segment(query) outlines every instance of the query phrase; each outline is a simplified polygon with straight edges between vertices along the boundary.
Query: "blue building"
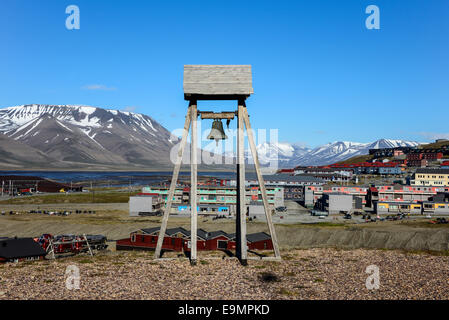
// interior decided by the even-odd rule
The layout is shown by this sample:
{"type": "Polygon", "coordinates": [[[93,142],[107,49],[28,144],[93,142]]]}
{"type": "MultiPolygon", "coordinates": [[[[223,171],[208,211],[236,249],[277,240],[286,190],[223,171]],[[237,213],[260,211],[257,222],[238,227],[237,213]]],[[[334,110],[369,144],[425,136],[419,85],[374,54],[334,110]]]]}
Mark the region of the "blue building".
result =
{"type": "Polygon", "coordinates": [[[402,172],[401,168],[399,167],[379,167],[379,174],[383,175],[394,174],[401,174],[402,172]]]}

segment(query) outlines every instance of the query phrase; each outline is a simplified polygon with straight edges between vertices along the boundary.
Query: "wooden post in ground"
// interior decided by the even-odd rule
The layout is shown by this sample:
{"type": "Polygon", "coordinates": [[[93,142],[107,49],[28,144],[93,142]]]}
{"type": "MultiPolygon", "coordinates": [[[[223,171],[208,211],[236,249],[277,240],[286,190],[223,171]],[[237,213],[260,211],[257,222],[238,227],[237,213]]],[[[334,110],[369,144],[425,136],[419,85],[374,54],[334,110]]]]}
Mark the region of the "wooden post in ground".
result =
{"type": "Polygon", "coordinates": [[[86,242],[88,249],[89,252],[91,256],[93,256],[93,252],[92,251],[86,235],[87,234],[83,234],[84,239],[86,242]]]}
{"type": "Polygon", "coordinates": [[[242,265],[247,265],[247,249],[246,226],[246,210],[247,212],[245,189],[245,169],[244,146],[244,101],[240,100],[238,102],[238,115],[237,138],[237,199],[236,232],[236,254],[242,265]]]}
{"type": "Polygon", "coordinates": [[[188,133],[189,133],[191,118],[191,105],[189,107],[185,121],[182,138],[181,139],[180,146],[178,151],[174,169],[169,191],[167,195],[166,208],[165,206],[164,216],[163,216],[157,244],[155,252],[155,258],[157,259],[161,257],[161,251],[164,237],[167,226],[167,223],[171,209],[172,204],[175,190],[182,161],[182,159],[187,140],[188,133]]]}
{"type": "Polygon", "coordinates": [[[256,172],[263,201],[266,217],[271,237],[276,258],[280,259],[281,257],[276,234],[272,219],[267,196],[266,189],[262,174],[260,169],[260,165],[259,161],[256,147],[253,134],[251,127],[247,110],[245,105],[243,112],[243,117],[245,124],[247,132],[248,138],[249,143],[255,166],[256,172]]]}
{"type": "Polygon", "coordinates": [[[191,183],[190,196],[191,218],[191,235],[190,233],[191,248],[190,261],[192,265],[196,265],[197,259],[197,193],[197,154],[198,150],[197,145],[198,140],[197,137],[197,102],[192,100],[190,104],[191,106],[191,139],[191,183]]]}

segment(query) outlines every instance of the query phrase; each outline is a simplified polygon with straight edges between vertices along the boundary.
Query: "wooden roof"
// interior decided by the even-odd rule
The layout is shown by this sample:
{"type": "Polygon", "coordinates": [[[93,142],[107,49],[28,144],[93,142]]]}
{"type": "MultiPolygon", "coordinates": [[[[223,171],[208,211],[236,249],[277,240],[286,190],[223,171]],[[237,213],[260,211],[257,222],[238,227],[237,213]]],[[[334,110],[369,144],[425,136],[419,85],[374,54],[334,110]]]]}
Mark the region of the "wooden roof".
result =
{"type": "Polygon", "coordinates": [[[247,97],[254,92],[252,86],[252,80],[251,65],[184,65],[184,78],[183,87],[186,100],[194,98],[206,100],[213,99],[227,99],[247,97]]]}

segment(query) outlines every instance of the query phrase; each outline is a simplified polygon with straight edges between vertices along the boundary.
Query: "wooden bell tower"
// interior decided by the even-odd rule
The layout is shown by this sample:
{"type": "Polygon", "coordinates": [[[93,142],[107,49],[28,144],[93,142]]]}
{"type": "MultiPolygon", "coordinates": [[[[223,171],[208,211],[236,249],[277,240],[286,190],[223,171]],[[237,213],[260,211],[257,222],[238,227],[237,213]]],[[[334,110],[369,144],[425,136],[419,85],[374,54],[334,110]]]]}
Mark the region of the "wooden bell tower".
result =
{"type": "Polygon", "coordinates": [[[243,265],[247,264],[246,214],[247,210],[245,188],[244,125],[246,127],[249,144],[254,161],[258,181],[274,251],[275,259],[281,259],[279,248],[270,210],[264,181],[261,173],[259,161],[245,101],[253,93],[251,65],[184,65],[184,97],[189,103],[182,136],[176,160],[170,187],[155,252],[156,259],[161,257],[161,250],[174,195],[188,134],[191,127],[191,192],[190,197],[191,219],[191,248],[190,261],[193,266],[197,261],[197,165],[198,161],[197,154],[198,147],[197,142],[197,120],[199,113],[202,119],[233,119],[236,115],[238,119],[237,132],[237,195],[236,230],[236,256],[243,265]],[[237,101],[237,112],[202,112],[197,110],[197,104],[198,100],[232,100],[237,101]]]}

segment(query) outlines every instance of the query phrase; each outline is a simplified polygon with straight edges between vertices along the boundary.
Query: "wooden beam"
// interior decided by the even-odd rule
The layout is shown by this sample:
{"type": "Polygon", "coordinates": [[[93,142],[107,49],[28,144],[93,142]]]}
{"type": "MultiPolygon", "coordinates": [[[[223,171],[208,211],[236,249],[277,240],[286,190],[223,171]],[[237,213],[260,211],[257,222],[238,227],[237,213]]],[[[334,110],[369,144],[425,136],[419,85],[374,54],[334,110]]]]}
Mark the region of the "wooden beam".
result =
{"type": "Polygon", "coordinates": [[[211,101],[216,100],[243,100],[249,97],[249,95],[241,94],[190,94],[186,93],[185,95],[184,93],[184,99],[187,100],[207,100],[211,101]]]}
{"type": "Polygon", "coordinates": [[[249,120],[249,118],[246,106],[243,109],[243,117],[247,131],[247,134],[250,147],[254,162],[260,190],[261,191],[264,207],[267,221],[273,245],[274,252],[277,259],[281,258],[275,229],[273,224],[267,196],[266,189],[263,177],[261,173],[259,160],[253,134],[249,120]]]}
{"type": "Polygon", "coordinates": [[[236,115],[236,112],[224,112],[216,113],[209,111],[201,111],[197,112],[200,113],[201,117],[201,119],[234,119],[236,115]]]}
{"type": "Polygon", "coordinates": [[[191,250],[190,261],[192,265],[196,265],[197,259],[197,160],[198,162],[197,156],[198,150],[197,145],[198,141],[197,136],[197,106],[195,101],[195,104],[191,104],[191,117],[192,121],[191,132],[191,177],[190,202],[191,212],[191,235],[190,239],[191,243],[191,250]]]}
{"type": "MultiPolygon", "coordinates": [[[[191,120],[191,108],[192,102],[190,102],[185,121],[183,133],[175,164],[172,178],[169,191],[167,195],[167,201],[166,206],[162,220],[161,227],[159,233],[158,240],[154,256],[156,260],[161,257],[161,251],[167,225],[168,220],[170,213],[176,186],[182,161],[184,150],[187,143],[187,137],[189,132],[191,120]]],[[[196,101],[194,103],[196,106],[196,101]]]]}
{"type": "Polygon", "coordinates": [[[244,146],[244,101],[240,100],[238,103],[238,109],[237,154],[237,205],[236,228],[236,254],[242,265],[247,265],[247,249],[246,226],[246,213],[247,211],[245,189],[245,169],[244,146]]]}

